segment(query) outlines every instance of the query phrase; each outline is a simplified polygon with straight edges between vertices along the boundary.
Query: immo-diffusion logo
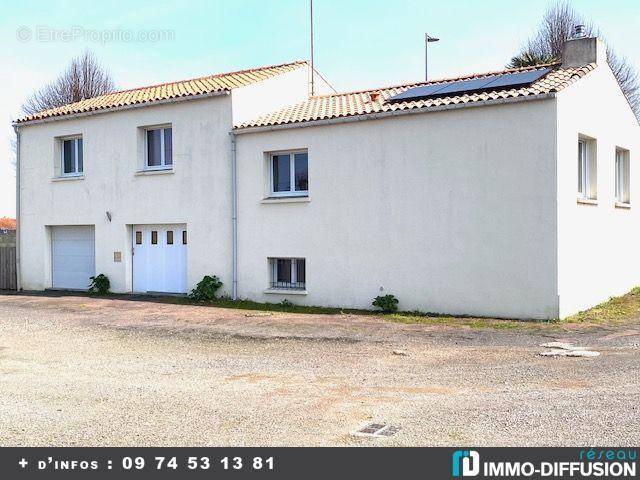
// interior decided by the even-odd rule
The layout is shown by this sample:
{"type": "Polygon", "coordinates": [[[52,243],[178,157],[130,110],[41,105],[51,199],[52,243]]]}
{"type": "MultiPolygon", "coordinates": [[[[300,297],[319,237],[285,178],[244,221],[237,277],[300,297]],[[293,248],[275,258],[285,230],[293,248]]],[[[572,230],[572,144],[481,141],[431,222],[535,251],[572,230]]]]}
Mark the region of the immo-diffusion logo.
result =
{"type": "Polygon", "coordinates": [[[477,476],[480,471],[480,457],[478,452],[474,450],[456,450],[452,455],[452,477],[467,476],[477,476]]]}

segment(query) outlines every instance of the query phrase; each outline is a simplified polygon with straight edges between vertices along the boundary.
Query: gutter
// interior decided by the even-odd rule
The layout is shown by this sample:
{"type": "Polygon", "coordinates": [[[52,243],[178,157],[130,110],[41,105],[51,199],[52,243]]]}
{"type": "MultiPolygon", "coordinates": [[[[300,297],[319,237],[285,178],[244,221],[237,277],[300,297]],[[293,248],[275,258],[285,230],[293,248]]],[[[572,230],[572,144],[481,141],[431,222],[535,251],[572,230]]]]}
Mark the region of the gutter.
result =
{"type": "Polygon", "coordinates": [[[20,223],[21,225],[20,216],[20,148],[21,144],[20,140],[21,138],[19,128],[15,123],[13,126],[16,137],[16,290],[21,291],[21,257],[20,252],[21,240],[20,223]]]}
{"type": "Polygon", "coordinates": [[[238,247],[237,204],[237,146],[235,133],[231,130],[229,133],[231,141],[231,171],[232,217],[232,299],[237,300],[238,296],[237,292],[238,276],[238,267],[237,263],[238,255],[238,247]]]}
{"type": "Polygon", "coordinates": [[[556,92],[544,94],[488,100],[476,102],[444,105],[433,107],[426,107],[391,111],[379,112],[326,119],[305,121],[274,125],[251,127],[235,127],[233,131],[236,135],[280,130],[298,128],[358,122],[363,121],[380,119],[384,118],[452,110],[456,110],[464,108],[477,108],[481,107],[544,100],[556,97],[556,92]]]}
{"type": "Polygon", "coordinates": [[[14,127],[20,125],[32,125],[57,121],[74,119],[89,116],[119,111],[165,104],[179,102],[197,100],[226,95],[230,95],[231,90],[224,90],[203,94],[186,96],[160,100],[156,100],[117,107],[106,107],[106,108],[72,114],[66,114],[39,119],[21,122],[17,121],[13,123],[14,127]]]}

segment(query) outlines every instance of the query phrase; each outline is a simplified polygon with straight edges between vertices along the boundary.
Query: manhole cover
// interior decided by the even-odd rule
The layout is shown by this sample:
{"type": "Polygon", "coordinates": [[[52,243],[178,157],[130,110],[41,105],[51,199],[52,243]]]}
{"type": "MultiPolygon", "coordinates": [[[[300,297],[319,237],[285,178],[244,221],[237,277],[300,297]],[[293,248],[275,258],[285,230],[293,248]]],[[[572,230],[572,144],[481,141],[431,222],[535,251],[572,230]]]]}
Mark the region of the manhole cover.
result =
{"type": "Polygon", "coordinates": [[[394,426],[381,423],[371,423],[361,428],[352,434],[357,436],[380,437],[389,437],[394,435],[402,429],[398,426],[394,426]]]}

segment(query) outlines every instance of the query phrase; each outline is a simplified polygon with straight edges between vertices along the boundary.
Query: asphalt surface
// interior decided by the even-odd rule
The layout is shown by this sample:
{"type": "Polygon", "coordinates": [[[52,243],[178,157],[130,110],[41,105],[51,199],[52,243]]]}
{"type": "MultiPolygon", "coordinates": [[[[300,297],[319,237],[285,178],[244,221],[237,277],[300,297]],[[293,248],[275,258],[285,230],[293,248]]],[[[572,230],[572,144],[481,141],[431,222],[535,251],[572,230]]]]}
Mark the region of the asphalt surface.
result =
{"type": "Polygon", "coordinates": [[[458,326],[402,325],[377,316],[274,314],[228,309],[70,296],[56,298],[25,295],[0,295],[0,446],[338,446],[361,445],[415,446],[475,445],[480,446],[580,446],[600,445],[637,446],[640,442],[640,321],[633,320],[615,327],[541,326],[502,330],[458,326]],[[547,358],[537,356],[540,343],[564,340],[602,352],[596,358],[547,358]],[[371,421],[400,427],[399,433],[387,438],[363,438],[351,434],[371,421]]]}

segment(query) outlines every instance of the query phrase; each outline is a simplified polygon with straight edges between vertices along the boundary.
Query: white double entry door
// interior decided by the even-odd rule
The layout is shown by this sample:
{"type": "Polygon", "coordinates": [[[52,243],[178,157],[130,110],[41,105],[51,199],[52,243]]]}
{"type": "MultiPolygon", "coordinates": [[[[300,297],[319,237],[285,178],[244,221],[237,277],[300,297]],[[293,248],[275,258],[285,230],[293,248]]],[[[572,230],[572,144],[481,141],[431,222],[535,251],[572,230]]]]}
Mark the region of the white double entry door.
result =
{"type": "Polygon", "coordinates": [[[185,224],[161,224],[159,225],[134,225],[132,239],[133,267],[133,292],[187,293],[187,229],[185,224]]]}

